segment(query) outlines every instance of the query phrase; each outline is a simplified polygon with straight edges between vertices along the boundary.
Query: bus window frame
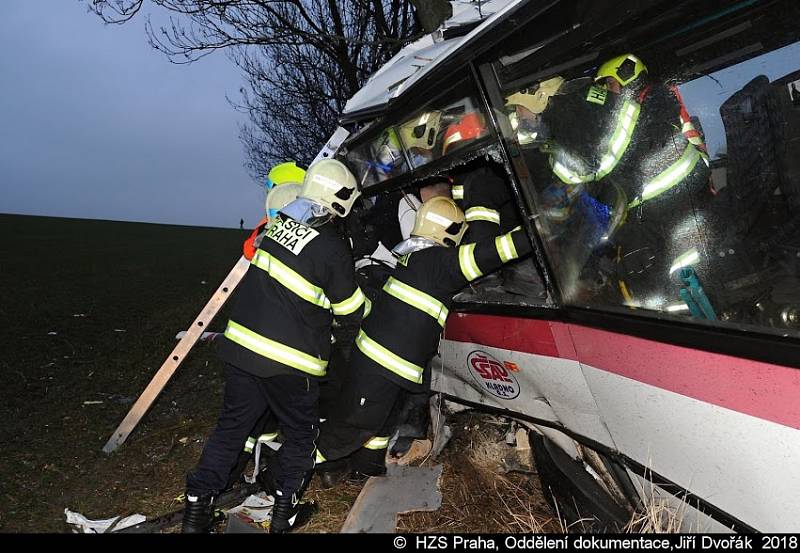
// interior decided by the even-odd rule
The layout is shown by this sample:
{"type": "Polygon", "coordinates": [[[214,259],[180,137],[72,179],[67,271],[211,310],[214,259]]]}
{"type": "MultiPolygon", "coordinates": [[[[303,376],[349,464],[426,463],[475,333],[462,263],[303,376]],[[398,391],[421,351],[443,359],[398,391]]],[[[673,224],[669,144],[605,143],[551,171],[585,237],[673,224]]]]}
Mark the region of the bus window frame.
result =
{"type": "MultiPolygon", "coordinates": [[[[401,148],[408,170],[399,175],[362,188],[362,193],[368,196],[403,188],[415,181],[437,173],[450,166],[456,165],[458,160],[467,157],[476,157],[481,154],[490,152],[499,138],[493,124],[487,124],[488,132],[485,136],[475,139],[469,143],[418,167],[412,164],[404,143],[401,148]]],[[[403,123],[409,121],[408,110],[390,109],[385,115],[370,122],[368,128],[345,142],[341,148],[347,152],[338,154],[348,164],[348,154],[354,150],[369,144],[389,129],[395,129],[403,123]]],[[[465,98],[471,97],[478,102],[485,117],[489,120],[491,115],[486,112],[487,106],[482,97],[482,88],[475,78],[474,72],[470,73],[455,84],[436,96],[412,112],[416,114],[434,107],[449,96],[465,98]],[[469,93],[458,96],[457,92],[468,87],[469,93]]]]}

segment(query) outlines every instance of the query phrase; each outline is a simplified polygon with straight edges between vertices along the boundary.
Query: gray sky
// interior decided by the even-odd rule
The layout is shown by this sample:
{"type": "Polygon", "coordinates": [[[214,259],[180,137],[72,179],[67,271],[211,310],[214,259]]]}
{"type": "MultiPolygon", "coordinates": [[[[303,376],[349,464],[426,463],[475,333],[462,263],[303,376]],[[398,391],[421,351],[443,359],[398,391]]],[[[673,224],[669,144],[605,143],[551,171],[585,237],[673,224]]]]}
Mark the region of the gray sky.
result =
{"type": "Polygon", "coordinates": [[[122,26],[105,26],[77,0],[2,0],[0,31],[0,212],[228,227],[238,226],[240,216],[252,227],[263,214],[263,189],[243,170],[244,152],[238,137],[238,123],[245,121],[226,101],[225,94],[236,100],[243,79],[226,57],[218,53],[187,66],[174,65],[147,44],[143,17],[122,26]]]}

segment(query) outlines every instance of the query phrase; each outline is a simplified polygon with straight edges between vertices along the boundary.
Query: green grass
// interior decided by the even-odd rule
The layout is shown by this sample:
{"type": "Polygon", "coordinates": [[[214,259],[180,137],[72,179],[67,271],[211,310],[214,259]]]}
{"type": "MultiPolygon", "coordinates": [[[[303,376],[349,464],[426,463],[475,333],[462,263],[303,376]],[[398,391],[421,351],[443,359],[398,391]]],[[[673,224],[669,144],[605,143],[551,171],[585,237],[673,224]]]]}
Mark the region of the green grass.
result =
{"type": "MultiPolygon", "coordinates": [[[[98,518],[139,511],[153,515],[169,507],[167,499],[182,491],[183,474],[193,465],[218,410],[222,380],[210,346],[198,346],[126,444],[110,457],[99,451],[175,343],[174,333],[187,327],[241,254],[242,231],[193,227],[7,215],[0,215],[0,372],[3,378],[0,406],[0,443],[4,444],[0,465],[0,532],[43,532],[64,531],[64,507],[98,518]]],[[[227,320],[223,312],[210,328],[219,329],[227,320]]]]}

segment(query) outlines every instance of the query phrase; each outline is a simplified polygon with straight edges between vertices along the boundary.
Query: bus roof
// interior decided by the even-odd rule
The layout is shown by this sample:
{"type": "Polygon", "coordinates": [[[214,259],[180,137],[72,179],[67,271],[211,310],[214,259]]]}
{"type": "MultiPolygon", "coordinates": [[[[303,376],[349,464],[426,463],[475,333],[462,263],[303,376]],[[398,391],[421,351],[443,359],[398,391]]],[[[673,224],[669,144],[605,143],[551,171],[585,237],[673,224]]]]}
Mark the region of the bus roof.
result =
{"type": "Polygon", "coordinates": [[[486,0],[481,2],[451,2],[453,9],[453,15],[443,23],[439,29],[406,46],[369,78],[366,84],[346,103],[342,118],[351,120],[374,116],[382,112],[390,102],[404,94],[442,62],[477,39],[496,24],[504,19],[512,9],[528,0],[486,0]],[[471,29],[466,33],[459,33],[458,29],[471,29]],[[448,35],[456,35],[450,39],[448,35]]]}

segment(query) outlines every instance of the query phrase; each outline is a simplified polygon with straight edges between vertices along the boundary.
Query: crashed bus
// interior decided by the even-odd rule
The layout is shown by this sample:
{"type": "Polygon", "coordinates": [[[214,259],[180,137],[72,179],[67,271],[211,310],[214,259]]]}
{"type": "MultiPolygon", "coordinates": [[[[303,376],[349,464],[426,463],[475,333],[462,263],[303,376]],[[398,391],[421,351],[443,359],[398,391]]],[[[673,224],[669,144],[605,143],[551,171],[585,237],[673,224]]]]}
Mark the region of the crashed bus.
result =
{"type": "Polygon", "coordinates": [[[453,3],[454,13],[439,30],[403,48],[349,101],[340,119],[347,139],[332,139],[324,152],[345,161],[360,181],[364,200],[354,220],[357,235],[371,237],[383,199],[403,197],[433,175],[446,175],[455,182],[479,168],[491,167],[501,180],[486,183],[513,200],[509,226],[522,225],[534,246],[534,255],[481,279],[457,295],[432,366],[432,390],[457,404],[514,418],[531,428],[539,474],[567,518],[592,517],[606,525],[628,518],[635,506],[655,496],[669,501],[683,519],[683,530],[784,532],[800,530],[800,502],[795,486],[800,476],[800,196],[800,4],[791,0],[593,2],[497,0],[453,3]],[[614,77],[621,87],[604,80],[608,60],[617,60],[614,77]],[[631,91],[630,78],[642,76],[647,84],[631,91]]]}

